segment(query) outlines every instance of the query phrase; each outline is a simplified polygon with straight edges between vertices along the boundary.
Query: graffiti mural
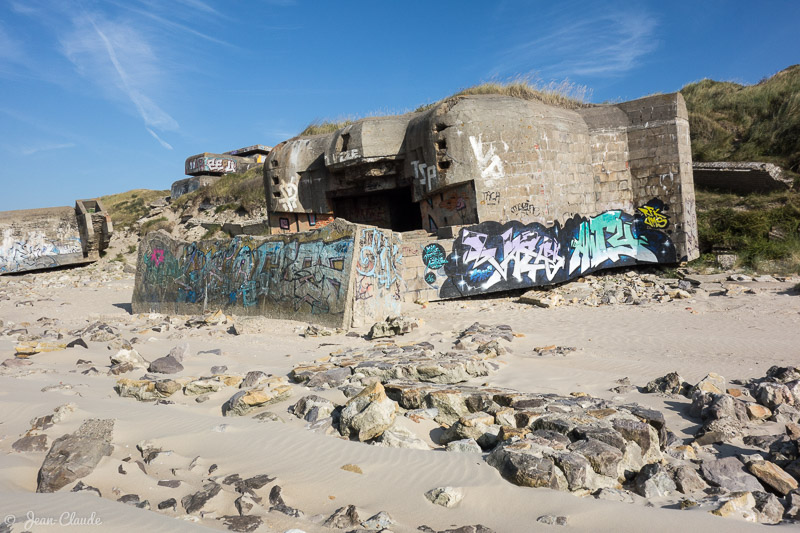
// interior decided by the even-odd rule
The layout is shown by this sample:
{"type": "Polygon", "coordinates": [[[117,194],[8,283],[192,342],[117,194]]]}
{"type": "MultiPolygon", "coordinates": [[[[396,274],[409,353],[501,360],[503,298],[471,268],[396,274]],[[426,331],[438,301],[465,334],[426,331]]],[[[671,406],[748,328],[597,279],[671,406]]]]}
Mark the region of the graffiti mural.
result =
{"type": "Polygon", "coordinates": [[[185,164],[185,170],[186,174],[205,172],[224,173],[232,173],[237,171],[237,164],[234,159],[219,157],[213,157],[199,156],[187,160],[185,164]]]}
{"type": "Polygon", "coordinates": [[[644,217],[644,224],[652,228],[656,228],[661,229],[667,227],[669,220],[666,214],[663,213],[669,209],[660,200],[654,199],[645,205],[637,209],[644,217]]]}
{"type": "Polygon", "coordinates": [[[338,236],[332,231],[324,237],[317,232],[276,240],[264,240],[240,236],[231,240],[179,243],[159,234],[154,234],[143,243],[143,251],[138,269],[134,301],[143,303],[186,304],[204,309],[213,308],[240,307],[260,313],[270,309],[279,316],[340,314],[344,313],[348,266],[352,258],[354,242],[352,236],[338,236]]]}
{"type": "Polygon", "coordinates": [[[61,264],[60,259],[68,259],[64,256],[78,255],[82,257],[83,249],[79,234],[68,235],[64,231],[59,238],[49,237],[40,231],[32,231],[26,234],[19,234],[10,228],[3,231],[3,235],[0,241],[0,273],[9,273],[57,267],[61,264]]]}
{"type": "MultiPolygon", "coordinates": [[[[677,261],[675,248],[668,234],[647,223],[647,214],[641,208],[633,215],[618,210],[608,211],[593,217],[574,216],[562,225],[558,222],[550,228],[538,223],[525,224],[515,221],[506,223],[488,222],[462,229],[454,241],[451,252],[443,262],[444,248],[438,244],[429,244],[423,250],[423,261],[426,265],[425,281],[439,291],[439,296],[445,298],[558,283],[601,269],[641,263],[673,263],[677,261]]],[[[662,211],[667,209],[660,201],[654,200],[645,205],[654,210],[662,211]]]]}

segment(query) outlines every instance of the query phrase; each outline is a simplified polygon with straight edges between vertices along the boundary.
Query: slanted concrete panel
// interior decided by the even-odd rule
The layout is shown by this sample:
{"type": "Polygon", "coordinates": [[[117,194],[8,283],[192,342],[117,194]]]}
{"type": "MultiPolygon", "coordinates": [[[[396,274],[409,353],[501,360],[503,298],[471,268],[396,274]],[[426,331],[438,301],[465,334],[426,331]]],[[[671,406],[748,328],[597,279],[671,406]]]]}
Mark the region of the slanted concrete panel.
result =
{"type": "Polygon", "coordinates": [[[41,209],[10,211],[0,213],[0,274],[46,269],[67,265],[89,262],[94,258],[85,258],[75,209],[71,207],[58,207],[41,209]]]}
{"type": "Polygon", "coordinates": [[[356,234],[358,254],[354,259],[355,283],[353,294],[353,308],[352,325],[356,327],[368,326],[391,315],[398,315],[405,290],[403,272],[402,241],[398,234],[380,228],[360,226],[356,234]]]}
{"type": "Polygon", "coordinates": [[[693,162],[693,168],[695,183],[699,187],[722,190],[743,194],[747,194],[755,192],[767,192],[779,190],[787,190],[793,186],[793,180],[785,176],[781,169],[774,164],[759,162],[693,162]]]}
{"type": "MultiPolygon", "coordinates": [[[[641,212],[631,213],[615,210],[588,217],[575,216],[565,222],[547,226],[537,223],[525,224],[515,221],[505,223],[487,222],[462,228],[457,237],[448,243],[441,240],[424,244],[420,254],[424,269],[423,279],[439,298],[450,298],[560,283],[598,270],[637,264],[676,262],[676,250],[670,236],[659,228],[667,226],[670,221],[657,213],[665,212],[663,204],[656,198],[647,203],[653,209],[648,216],[641,212]]],[[[404,276],[408,284],[412,276],[404,276]]]]}
{"type": "Polygon", "coordinates": [[[197,175],[174,182],[171,187],[171,199],[175,200],[186,194],[188,194],[194,191],[212,184],[219,180],[222,176],[204,175],[197,175]]]}
{"type": "Polygon", "coordinates": [[[392,233],[337,220],[318,231],[263,237],[238,237],[228,240],[211,240],[191,243],[177,240],[162,232],[149,233],[140,244],[132,306],[134,312],[157,312],[171,314],[197,314],[217,309],[236,315],[255,315],[312,322],[333,327],[369,324],[388,311],[397,312],[399,304],[397,282],[401,261],[392,233]],[[372,285],[371,294],[355,303],[357,274],[361,286],[372,285]]]}

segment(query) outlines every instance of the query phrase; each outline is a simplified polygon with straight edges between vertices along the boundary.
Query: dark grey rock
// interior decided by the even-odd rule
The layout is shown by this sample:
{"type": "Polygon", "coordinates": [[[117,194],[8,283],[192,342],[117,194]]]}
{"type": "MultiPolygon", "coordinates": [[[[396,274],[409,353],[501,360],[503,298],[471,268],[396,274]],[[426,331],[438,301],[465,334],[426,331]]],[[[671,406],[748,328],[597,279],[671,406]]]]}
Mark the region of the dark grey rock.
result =
{"type": "Polygon", "coordinates": [[[203,490],[197,492],[186,496],[181,499],[181,503],[187,514],[191,514],[200,510],[201,510],[206,503],[220,492],[221,488],[219,484],[212,482],[204,486],[203,490]]]}
{"type": "Polygon", "coordinates": [[[282,490],[280,486],[276,485],[271,490],[269,496],[269,501],[271,505],[269,511],[275,511],[297,518],[302,517],[303,513],[297,509],[287,506],[282,497],[282,490]]]}
{"type": "Polygon", "coordinates": [[[644,388],[643,392],[650,393],[655,393],[657,392],[669,394],[679,394],[686,395],[691,387],[691,385],[687,382],[676,372],[672,372],[662,377],[656,379],[648,383],[644,388]]]}
{"type": "Polygon", "coordinates": [[[664,498],[674,492],[677,488],[675,483],[672,478],[671,474],[663,465],[656,463],[644,465],[634,480],[634,490],[640,495],[646,498],[664,498]]]}
{"type": "Polygon", "coordinates": [[[41,452],[47,450],[47,435],[42,434],[40,435],[27,435],[15,441],[12,445],[12,449],[17,452],[41,452]]]}
{"type": "Polygon", "coordinates": [[[179,480],[160,480],[156,483],[160,486],[168,487],[169,488],[179,488],[182,482],[179,480]]]}
{"type": "Polygon", "coordinates": [[[163,501],[158,504],[157,507],[159,510],[172,509],[173,511],[177,510],[177,502],[175,498],[170,498],[163,501]]]}
{"type": "Polygon", "coordinates": [[[752,493],[756,502],[755,509],[758,515],[758,521],[761,523],[772,524],[776,524],[780,523],[783,517],[785,510],[779,498],[773,494],[761,491],[756,491],[752,493]]]}
{"type": "Polygon", "coordinates": [[[228,370],[227,366],[223,365],[219,365],[215,366],[212,366],[210,370],[211,375],[216,375],[223,374],[228,370]]]}
{"type": "Polygon", "coordinates": [[[615,478],[619,477],[618,468],[623,458],[623,452],[616,448],[610,445],[595,439],[590,438],[572,443],[568,448],[572,451],[581,454],[588,460],[595,472],[599,474],[615,478]]]}
{"type": "Polygon", "coordinates": [[[176,359],[169,355],[157,359],[151,362],[148,369],[149,372],[164,374],[173,374],[178,373],[184,370],[183,365],[176,359]]]}
{"type": "Polygon", "coordinates": [[[701,475],[709,484],[716,487],[720,487],[732,492],[741,491],[763,491],[764,489],[757,479],[746,471],[744,465],[735,457],[728,457],[722,459],[706,461],[701,465],[701,475]]]}
{"type": "Polygon", "coordinates": [[[109,455],[113,452],[113,447],[110,443],[114,420],[103,420],[91,419],[84,422],[80,428],[73,434],[64,435],[54,441],[38,473],[37,486],[37,492],[54,492],[78,479],[86,476],[92,472],[102,458],[109,455]]]}
{"type": "Polygon", "coordinates": [[[707,486],[706,482],[702,479],[695,469],[687,465],[681,465],[676,468],[674,475],[674,480],[678,490],[684,494],[690,494],[696,491],[704,490],[707,486]]]}
{"type": "Polygon", "coordinates": [[[81,480],[73,487],[70,492],[92,492],[96,493],[98,497],[102,497],[101,491],[95,487],[84,484],[81,480]]]}
{"type": "Polygon", "coordinates": [[[260,380],[268,377],[267,374],[261,371],[249,371],[245,376],[243,380],[240,385],[240,389],[250,388],[255,386],[259,384],[260,380]]]}
{"type": "Polygon", "coordinates": [[[245,533],[255,531],[263,522],[261,518],[253,515],[241,516],[232,515],[230,516],[224,516],[220,518],[223,523],[230,531],[241,532],[245,533]]]}
{"type": "Polygon", "coordinates": [[[567,516],[544,515],[537,518],[537,522],[548,525],[552,525],[565,526],[567,523],[567,516]]]}

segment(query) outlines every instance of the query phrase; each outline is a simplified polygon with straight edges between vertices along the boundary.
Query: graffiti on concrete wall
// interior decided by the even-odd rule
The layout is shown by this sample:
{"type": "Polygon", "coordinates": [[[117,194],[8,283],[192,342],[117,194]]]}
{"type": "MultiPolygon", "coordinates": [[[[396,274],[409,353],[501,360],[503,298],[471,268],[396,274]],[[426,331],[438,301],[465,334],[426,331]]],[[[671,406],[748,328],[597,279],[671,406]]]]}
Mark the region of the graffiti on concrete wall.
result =
{"type": "Polygon", "coordinates": [[[57,267],[61,264],[59,258],[66,255],[79,254],[83,253],[82,243],[78,234],[72,235],[66,235],[56,238],[49,237],[40,231],[31,231],[23,236],[16,233],[10,228],[3,231],[3,237],[0,243],[0,273],[22,272],[23,271],[57,267]]]}
{"type": "Polygon", "coordinates": [[[414,169],[414,180],[421,185],[422,189],[426,192],[436,187],[438,176],[437,170],[435,165],[427,165],[426,163],[415,160],[415,161],[410,162],[414,169]]]}
{"type": "Polygon", "coordinates": [[[475,194],[472,183],[465,183],[432,195],[419,203],[424,227],[430,231],[435,231],[440,227],[459,225],[473,224],[478,222],[475,194]]]}
{"type": "Polygon", "coordinates": [[[357,281],[356,299],[367,299],[383,291],[391,293],[393,298],[399,301],[401,296],[402,272],[402,255],[399,243],[392,240],[391,233],[372,228],[362,229],[359,239],[359,246],[360,250],[356,265],[357,281]]]}
{"type": "Polygon", "coordinates": [[[298,313],[322,314],[343,312],[347,280],[346,267],[352,255],[353,237],[345,237],[329,240],[304,236],[280,241],[260,242],[248,237],[239,237],[224,241],[206,241],[170,246],[156,238],[146,241],[143,257],[143,282],[141,286],[144,301],[200,304],[204,307],[244,306],[283,307],[298,313]]]}
{"type": "Polygon", "coordinates": [[[668,217],[665,213],[668,209],[662,202],[656,199],[653,199],[645,205],[636,209],[644,216],[643,223],[652,228],[662,229],[667,227],[669,223],[668,217]]]}
{"type": "Polygon", "coordinates": [[[236,172],[237,168],[236,160],[232,159],[219,157],[211,157],[201,156],[190,159],[186,161],[186,174],[201,172],[228,173],[236,172]]]}
{"type": "MultiPolygon", "coordinates": [[[[640,263],[672,263],[677,260],[675,248],[668,234],[645,223],[646,215],[640,210],[633,215],[614,209],[592,217],[572,216],[562,227],[560,223],[547,227],[539,223],[525,224],[515,221],[506,223],[488,222],[462,229],[453,243],[452,250],[443,260],[444,248],[439,244],[429,244],[423,250],[423,261],[426,266],[425,281],[439,291],[439,296],[444,298],[557,283],[601,269],[640,263]]],[[[665,206],[656,199],[646,204],[654,209],[665,210],[665,206]]]]}
{"type": "MultiPolygon", "coordinates": [[[[477,139],[473,136],[469,137],[470,144],[478,164],[481,177],[487,180],[501,179],[504,175],[503,163],[500,157],[496,152],[495,143],[482,141],[482,137],[480,134],[477,139]]],[[[503,141],[504,150],[508,152],[508,145],[503,141]]]]}

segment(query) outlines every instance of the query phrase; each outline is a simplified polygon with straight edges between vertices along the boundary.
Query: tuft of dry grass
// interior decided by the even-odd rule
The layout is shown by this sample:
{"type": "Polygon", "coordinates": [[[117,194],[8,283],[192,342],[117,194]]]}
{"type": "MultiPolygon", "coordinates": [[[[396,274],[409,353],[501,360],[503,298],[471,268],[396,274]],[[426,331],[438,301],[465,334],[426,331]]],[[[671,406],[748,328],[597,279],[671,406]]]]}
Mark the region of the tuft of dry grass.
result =
{"type": "Polygon", "coordinates": [[[306,126],[306,128],[298,135],[302,136],[306,136],[332,133],[344,127],[353,123],[356,119],[351,117],[337,120],[328,120],[316,119],[306,126]]]}
{"type": "Polygon", "coordinates": [[[101,197],[100,199],[111,217],[113,224],[118,227],[131,227],[136,221],[149,213],[149,209],[148,205],[155,200],[164,198],[170,195],[170,191],[162,191],[143,189],[136,189],[130,191],[101,197]]]}
{"type": "Polygon", "coordinates": [[[172,203],[174,209],[182,209],[191,204],[198,204],[204,201],[217,206],[216,212],[218,213],[224,210],[236,210],[240,207],[249,213],[261,208],[266,208],[266,196],[263,179],[263,165],[258,165],[242,173],[233,173],[224,175],[214,183],[182,196],[172,203]]]}

